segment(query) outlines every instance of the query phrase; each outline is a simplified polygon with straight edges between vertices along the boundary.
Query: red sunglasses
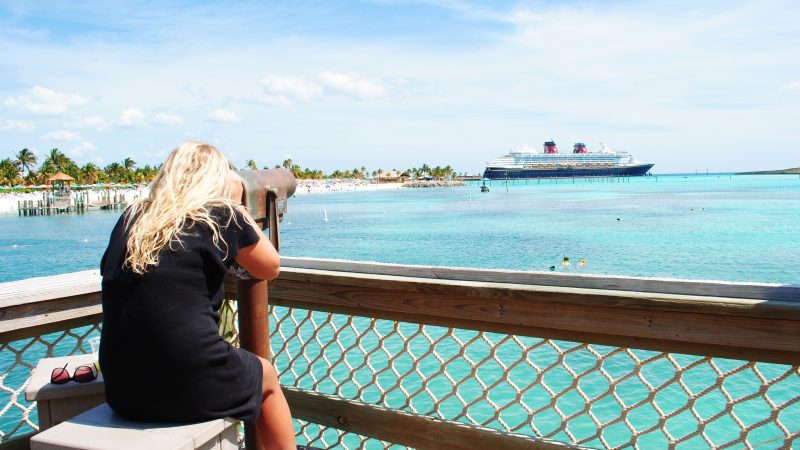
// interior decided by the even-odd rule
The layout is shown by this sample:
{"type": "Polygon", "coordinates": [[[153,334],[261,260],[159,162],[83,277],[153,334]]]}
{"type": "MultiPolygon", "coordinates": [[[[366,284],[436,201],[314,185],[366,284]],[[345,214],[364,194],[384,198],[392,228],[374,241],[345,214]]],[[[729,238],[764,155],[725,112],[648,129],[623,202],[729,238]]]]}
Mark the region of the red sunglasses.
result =
{"type": "Polygon", "coordinates": [[[88,365],[81,365],[76,368],[72,376],[71,377],[66,369],[68,364],[63,367],[54,369],[51,374],[51,383],[56,384],[64,384],[71,380],[82,383],[91,381],[95,379],[97,375],[93,367],[88,365]]]}

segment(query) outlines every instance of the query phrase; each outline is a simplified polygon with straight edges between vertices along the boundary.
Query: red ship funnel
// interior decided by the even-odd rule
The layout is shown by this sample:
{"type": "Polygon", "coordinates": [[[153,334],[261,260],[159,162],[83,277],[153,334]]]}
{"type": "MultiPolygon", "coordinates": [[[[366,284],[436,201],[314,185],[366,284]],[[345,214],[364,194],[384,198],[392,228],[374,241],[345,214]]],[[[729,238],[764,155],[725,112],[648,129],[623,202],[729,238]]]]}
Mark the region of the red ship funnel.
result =
{"type": "Polygon", "coordinates": [[[587,153],[587,149],[585,144],[580,142],[574,144],[573,153],[577,154],[580,153],[587,153]]]}
{"type": "Polygon", "coordinates": [[[544,153],[547,154],[554,154],[558,153],[558,150],[555,142],[553,141],[548,141],[544,143],[544,153]]]}

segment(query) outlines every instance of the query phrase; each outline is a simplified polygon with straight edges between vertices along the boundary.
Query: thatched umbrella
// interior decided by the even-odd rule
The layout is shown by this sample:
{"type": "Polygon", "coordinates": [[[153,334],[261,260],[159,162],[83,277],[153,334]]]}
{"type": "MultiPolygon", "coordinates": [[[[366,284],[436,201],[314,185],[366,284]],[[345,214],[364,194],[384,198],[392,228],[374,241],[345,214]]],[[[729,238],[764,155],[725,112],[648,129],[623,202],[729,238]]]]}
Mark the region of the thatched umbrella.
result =
{"type": "Polygon", "coordinates": [[[53,184],[56,189],[60,190],[64,190],[70,183],[74,181],[74,178],[60,171],[59,171],[47,180],[53,184]]]}

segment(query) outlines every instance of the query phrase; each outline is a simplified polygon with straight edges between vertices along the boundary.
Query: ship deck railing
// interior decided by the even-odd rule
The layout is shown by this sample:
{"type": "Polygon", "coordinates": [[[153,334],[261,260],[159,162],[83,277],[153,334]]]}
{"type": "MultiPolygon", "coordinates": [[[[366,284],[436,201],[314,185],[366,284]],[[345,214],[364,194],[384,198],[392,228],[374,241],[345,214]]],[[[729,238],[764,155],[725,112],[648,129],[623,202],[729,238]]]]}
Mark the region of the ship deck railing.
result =
{"type": "MultiPolygon", "coordinates": [[[[297,425],[298,442],[325,448],[511,449],[516,448],[791,448],[800,444],[800,286],[674,280],[450,268],[285,258],[280,277],[269,284],[270,347],[297,425]]],[[[101,326],[100,277],[94,270],[0,284],[0,337],[0,415],[1,449],[23,448],[38,429],[34,404],[24,402],[24,392],[31,369],[40,358],[88,352],[88,338],[97,335],[101,326]]],[[[235,305],[236,283],[225,282],[228,301],[235,305]]]]}

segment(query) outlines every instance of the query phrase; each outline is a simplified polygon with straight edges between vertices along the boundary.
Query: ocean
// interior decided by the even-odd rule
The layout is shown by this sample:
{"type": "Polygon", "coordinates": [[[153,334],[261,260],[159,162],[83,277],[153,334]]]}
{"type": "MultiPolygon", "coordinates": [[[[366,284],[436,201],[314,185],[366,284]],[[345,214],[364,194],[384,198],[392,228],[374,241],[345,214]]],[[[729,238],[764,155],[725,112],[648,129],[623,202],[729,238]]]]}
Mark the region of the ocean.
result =
{"type": "MultiPolygon", "coordinates": [[[[493,182],[488,193],[481,193],[477,184],[458,188],[402,189],[387,191],[336,192],[297,196],[289,200],[289,211],[281,227],[282,255],[412,264],[537,271],[568,271],[575,273],[794,284],[800,279],[800,177],[795,175],[741,176],[723,174],[655,176],[613,180],[549,180],[509,183],[493,182]],[[565,255],[574,263],[568,268],[560,267],[565,255]],[[581,268],[575,263],[582,258],[587,262],[581,268]]],[[[46,275],[97,268],[111,230],[120,212],[99,211],[81,215],[20,217],[12,215],[0,216],[0,282],[46,275]]]]}
{"type": "MultiPolygon", "coordinates": [[[[800,276],[800,176],[756,176],[714,175],[664,175],[625,179],[593,179],[492,182],[488,193],[481,193],[477,183],[463,187],[362,192],[336,192],[297,196],[289,200],[289,211],[281,225],[282,255],[410,264],[609,275],[788,284],[797,284],[800,276]],[[573,262],[568,268],[560,265],[565,256],[573,262]]],[[[37,217],[0,216],[0,282],[96,268],[119,212],[96,211],[87,214],[37,217]]],[[[771,390],[788,402],[800,390],[797,375],[771,390]]],[[[13,408],[0,419],[0,431],[6,434],[18,418],[13,408]]],[[[402,348],[404,335],[413,335],[414,327],[385,341],[402,348]]],[[[0,371],[12,363],[13,355],[6,349],[0,355],[0,371]]],[[[18,371],[4,381],[5,385],[24,382],[25,371],[18,371]]],[[[765,442],[781,434],[775,430],[759,432],[757,442],[765,442]]],[[[763,364],[765,374],[780,374],[787,367],[763,364]]],[[[625,357],[618,363],[610,357],[608,370],[629,365],[625,357]]],[[[748,392],[759,385],[755,376],[740,388],[748,392]]],[[[800,419],[784,419],[788,429],[799,430],[800,419]]],[[[663,436],[649,437],[656,448],[664,444],[663,436]]],[[[391,402],[402,402],[402,393],[396,392],[391,402]]],[[[509,411],[512,417],[524,417],[524,411],[509,411]]],[[[431,385],[447,384],[447,380],[438,377],[431,385]]],[[[522,339],[525,345],[537,345],[536,339],[522,339]]],[[[9,395],[0,392],[0,409],[9,395]]],[[[485,351],[472,346],[466,353],[485,351]]],[[[514,395],[496,390],[497,396],[514,395]]],[[[560,419],[556,416],[549,419],[556,425],[560,419]]],[[[687,357],[690,365],[697,357],[687,357]]],[[[461,338],[471,339],[469,332],[461,338]]],[[[594,364],[591,358],[583,363],[594,364]]]]}

